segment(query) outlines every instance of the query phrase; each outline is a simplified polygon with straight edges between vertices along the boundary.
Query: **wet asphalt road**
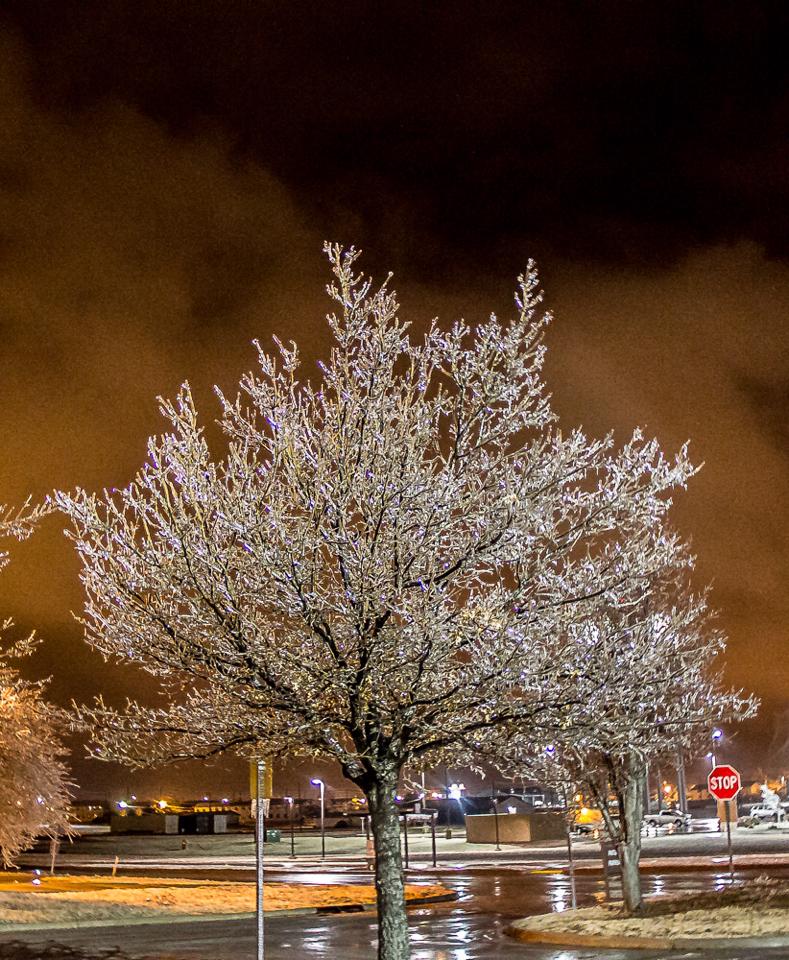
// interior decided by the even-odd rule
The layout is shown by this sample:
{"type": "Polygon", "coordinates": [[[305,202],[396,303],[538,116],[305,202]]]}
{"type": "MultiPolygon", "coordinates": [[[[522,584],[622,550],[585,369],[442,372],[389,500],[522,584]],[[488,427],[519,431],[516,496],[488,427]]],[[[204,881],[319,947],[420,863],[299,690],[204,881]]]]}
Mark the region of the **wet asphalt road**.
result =
{"type": "MultiPolygon", "coordinates": [[[[445,874],[441,879],[459,893],[458,901],[409,909],[413,960],[591,960],[597,956],[603,960],[647,960],[693,958],[711,954],[612,951],[524,946],[509,939],[503,932],[511,919],[570,906],[569,877],[553,871],[539,871],[490,869],[445,874]]],[[[31,943],[51,939],[96,950],[120,946],[130,957],[163,960],[251,960],[255,955],[254,924],[253,920],[212,921],[71,930],[15,936],[31,943]]],[[[338,915],[281,916],[267,919],[267,960],[370,960],[375,957],[375,917],[368,913],[338,915]]],[[[694,872],[644,876],[645,894],[667,891],[708,889],[727,882],[725,874],[694,872]]],[[[593,876],[578,877],[579,905],[589,905],[604,895],[603,880],[593,876]]],[[[729,951],[713,954],[721,960],[761,960],[788,956],[786,951],[744,950],[734,947],[729,951]]],[[[436,879],[414,875],[410,879],[436,879]]]]}

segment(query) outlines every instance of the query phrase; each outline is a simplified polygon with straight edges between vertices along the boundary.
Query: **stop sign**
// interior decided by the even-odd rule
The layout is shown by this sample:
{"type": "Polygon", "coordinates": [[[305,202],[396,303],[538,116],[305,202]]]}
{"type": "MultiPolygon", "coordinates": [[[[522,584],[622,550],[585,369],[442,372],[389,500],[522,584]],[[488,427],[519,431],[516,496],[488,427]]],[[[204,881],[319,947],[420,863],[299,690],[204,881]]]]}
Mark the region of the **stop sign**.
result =
{"type": "Polygon", "coordinates": [[[723,764],[714,767],[708,775],[708,791],[717,800],[724,801],[733,799],[741,789],[741,779],[738,771],[729,765],[723,764]]]}

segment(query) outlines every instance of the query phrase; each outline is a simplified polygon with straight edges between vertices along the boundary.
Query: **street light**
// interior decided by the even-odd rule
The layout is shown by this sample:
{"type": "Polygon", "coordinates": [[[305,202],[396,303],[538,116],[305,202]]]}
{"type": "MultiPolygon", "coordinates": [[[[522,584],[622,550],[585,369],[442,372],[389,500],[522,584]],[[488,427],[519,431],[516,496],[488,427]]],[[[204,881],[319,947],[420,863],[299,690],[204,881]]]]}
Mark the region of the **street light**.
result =
{"type": "Polygon", "coordinates": [[[325,784],[320,778],[312,778],[311,784],[320,788],[320,819],[321,841],[321,858],[325,860],[325,784]]]}
{"type": "Polygon", "coordinates": [[[711,732],[712,746],[712,750],[710,754],[712,768],[716,767],[716,752],[719,743],[723,736],[723,732],[720,729],[716,728],[711,732]]]}

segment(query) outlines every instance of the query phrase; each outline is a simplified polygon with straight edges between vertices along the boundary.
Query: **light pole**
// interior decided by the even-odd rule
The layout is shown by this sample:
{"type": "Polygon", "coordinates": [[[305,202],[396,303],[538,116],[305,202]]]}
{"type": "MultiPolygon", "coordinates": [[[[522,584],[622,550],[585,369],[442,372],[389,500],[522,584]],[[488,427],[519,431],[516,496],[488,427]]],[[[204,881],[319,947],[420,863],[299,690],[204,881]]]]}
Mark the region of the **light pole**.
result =
{"type": "Polygon", "coordinates": [[[678,745],[677,752],[677,781],[678,805],[683,812],[688,812],[687,787],[684,759],[684,753],[682,747],[678,745]]]}
{"type": "Polygon", "coordinates": [[[289,807],[290,834],[291,858],[295,860],[295,834],[294,811],[294,799],[291,795],[284,798],[289,807]]]}
{"type": "Polygon", "coordinates": [[[716,757],[716,752],[718,748],[720,740],[722,739],[723,734],[721,730],[716,728],[711,732],[712,750],[710,755],[711,761],[711,770],[715,767],[717,762],[716,757]]]}
{"type": "Polygon", "coordinates": [[[320,788],[320,821],[321,843],[321,859],[325,859],[325,784],[320,778],[312,778],[311,784],[320,788]]]}
{"type": "Polygon", "coordinates": [[[255,815],[256,861],[256,913],[257,943],[257,960],[264,960],[265,947],[264,926],[264,870],[263,849],[265,834],[265,823],[263,797],[265,776],[265,760],[257,759],[255,766],[255,815]]]}

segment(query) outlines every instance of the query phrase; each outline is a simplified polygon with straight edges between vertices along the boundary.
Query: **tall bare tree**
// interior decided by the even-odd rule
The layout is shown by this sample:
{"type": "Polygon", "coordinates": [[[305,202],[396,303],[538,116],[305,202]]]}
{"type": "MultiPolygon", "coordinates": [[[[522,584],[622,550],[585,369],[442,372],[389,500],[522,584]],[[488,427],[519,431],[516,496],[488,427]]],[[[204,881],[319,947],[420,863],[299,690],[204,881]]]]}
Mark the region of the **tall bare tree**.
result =
{"type": "MultiPolygon", "coordinates": [[[[30,636],[0,650],[0,856],[6,866],[12,865],[16,857],[40,836],[57,837],[68,831],[67,816],[70,793],[69,775],[64,760],[66,753],[60,738],[65,729],[65,713],[44,699],[45,684],[23,680],[14,665],[15,660],[31,653],[35,644],[34,636],[30,636]]],[[[0,542],[29,537],[44,510],[26,505],[16,512],[0,505],[0,542]]],[[[0,570],[9,562],[9,552],[3,549],[0,553],[0,570]]],[[[0,626],[0,633],[13,625],[8,618],[0,626]]]]}
{"type": "Polygon", "coordinates": [[[394,293],[354,273],[355,251],[326,245],[335,280],[327,289],[338,310],[328,318],[333,347],[312,381],[303,379],[297,348],[279,343],[275,356],[259,348],[259,371],[243,378],[238,398],[220,396],[226,449],[212,456],[187,385],[174,402],[160,402],[171,431],[149,442],[148,460],[128,487],[115,492],[58,494],[57,504],[70,518],[86,593],[86,640],[106,655],[140,664],[160,679],[167,702],[163,708],[114,711],[100,702],[85,715],[97,727],[96,755],[139,764],[235,749],[272,755],[306,753],[332,758],[367,797],[375,840],[381,959],[402,960],[409,953],[395,796],[401,770],[480,748],[486,731],[506,722],[537,730],[577,697],[563,680],[561,636],[580,613],[637,573],[639,545],[667,508],[667,493],[692,473],[684,448],[671,460],[637,431],[624,446],[559,429],[541,378],[546,324],[533,265],[520,277],[513,319],[442,328],[435,322],[418,338],[401,318],[394,293]]]}

